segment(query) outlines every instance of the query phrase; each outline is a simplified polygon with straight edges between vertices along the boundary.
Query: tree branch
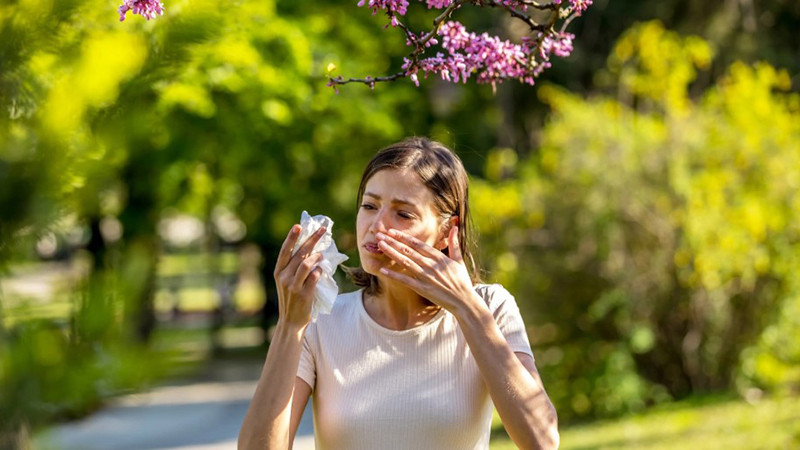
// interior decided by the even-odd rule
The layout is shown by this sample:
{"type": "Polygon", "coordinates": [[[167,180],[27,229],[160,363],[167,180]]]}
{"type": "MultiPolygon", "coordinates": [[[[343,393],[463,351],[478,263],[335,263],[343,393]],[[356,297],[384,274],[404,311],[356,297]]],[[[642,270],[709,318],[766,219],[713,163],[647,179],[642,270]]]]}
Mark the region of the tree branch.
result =
{"type": "Polygon", "coordinates": [[[336,78],[331,77],[330,76],[328,86],[338,85],[342,85],[350,83],[363,83],[372,86],[377,82],[382,82],[395,81],[398,79],[406,77],[406,72],[398,72],[388,76],[379,77],[375,77],[355,78],[344,79],[340,76],[336,78]]]}
{"type": "Polygon", "coordinates": [[[487,6],[501,8],[506,10],[514,17],[521,20],[527,24],[533,32],[534,31],[544,32],[547,30],[547,26],[537,23],[529,16],[517,10],[513,7],[496,0],[486,2],[487,6]]]}
{"type": "Polygon", "coordinates": [[[559,2],[541,3],[535,0],[455,0],[444,8],[440,14],[433,20],[431,30],[417,34],[406,25],[398,20],[398,13],[390,10],[385,11],[392,25],[403,30],[407,39],[407,45],[413,47],[404,59],[403,70],[394,74],[380,77],[348,78],[328,76],[329,81],[327,85],[334,87],[350,83],[363,83],[373,88],[376,82],[396,81],[401,78],[409,77],[418,85],[417,73],[441,73],[444,78],[449,80],[451,74],[455,74],[455,79],[466,78],[472,73],[479,72],[478,82],[494,83],[513,77],[530,84],[544,70],[549,66],[551,46],[544,50],[541,45],[547,36],[556,36],[549,39],[562,39],[558,34],[563,32],[569,24],[581,12],[574,12],[563,17],[561,13],[569,13],[569,8],[562,9],[559,2]],[[444,23],[465,3],[471,3],[480,7],[486,6],[504,9],[515,19],[524,22],[536,37],[523,39],[522,50],[525,54],[525,58],[513,57],[517,64],[514,72],[505,73],[494,66],[490,72],[484,73],[486,66],[473,62],[474,67],[465,70],[463,66],[453,66],[453,58],[464,56],[456,50],[450,48],[449,63],[443,63],[430,59],[420,61],[444,23]],[[546,20],[540,22],[524,12],[530,7],[542,11],[551,11],[546,20]],[[560,31],[556,31],[555,25],[561,18],[565,19],[560,31]]]}

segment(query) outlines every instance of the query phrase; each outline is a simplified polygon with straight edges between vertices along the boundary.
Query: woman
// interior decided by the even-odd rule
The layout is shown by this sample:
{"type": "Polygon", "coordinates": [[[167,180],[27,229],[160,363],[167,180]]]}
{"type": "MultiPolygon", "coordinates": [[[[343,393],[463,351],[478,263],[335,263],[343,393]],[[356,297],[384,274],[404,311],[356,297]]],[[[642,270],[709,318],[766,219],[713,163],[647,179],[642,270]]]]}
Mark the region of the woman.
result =
{"type": "Polygon", "coordinates": [[[262,374],[239,436],[239,448],[290,448],[307,401],[313,393],[316,445],[318,449],[488,449],[493,405],[497,410],[511,439],[521,448],[554,448],[558,446],[557,416],[537,372],[520,314],[513,297],[499,285],[472,284],[476,279],[473,259],[468,247],[469,217],[466,173],[459,158],[441,144],[422,138],[412,138],[381,150],[367,166],[358,191],[357,239],[361,268],[349,271],[360,290],[338,296],[332,312],[310,323],[311,304],[321,269],[314,269],[321,256],[309,253],[323,232],[315,234],[292,256],[300,226],[293,226],[281,250],[274,273],[279,295],[280,316],[262,374]]]}

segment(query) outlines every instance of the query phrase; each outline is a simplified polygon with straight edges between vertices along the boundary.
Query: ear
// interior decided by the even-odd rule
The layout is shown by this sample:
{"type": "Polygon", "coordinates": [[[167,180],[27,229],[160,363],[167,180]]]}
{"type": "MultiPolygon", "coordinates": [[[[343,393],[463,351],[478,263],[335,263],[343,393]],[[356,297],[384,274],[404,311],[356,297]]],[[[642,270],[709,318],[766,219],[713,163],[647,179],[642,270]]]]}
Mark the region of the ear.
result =
{"type": "Polygon", "coordinates": [[[453,215],[449,218],[446,223],[443,230],[439,240],[437,241],[435,246],[438,250],[442,251],[448,247],[448,240],[450,233],[450,231],[453,227],[458,225],[458,216],[453,215]]]}

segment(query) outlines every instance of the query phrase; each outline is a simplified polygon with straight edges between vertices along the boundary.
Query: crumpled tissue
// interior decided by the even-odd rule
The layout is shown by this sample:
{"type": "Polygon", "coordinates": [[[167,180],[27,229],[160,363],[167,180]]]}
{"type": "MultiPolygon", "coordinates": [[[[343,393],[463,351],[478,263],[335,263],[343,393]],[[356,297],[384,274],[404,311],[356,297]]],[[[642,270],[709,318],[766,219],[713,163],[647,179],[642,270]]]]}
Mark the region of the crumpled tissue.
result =
{"type": "Polygon", "coordinates": [[[332,227],[334,223],[329,217],[322,215],[311,216],[303,210],[300,223],[301,231],[292,252],[292,256],[296,253],[303,243],[321,227],[325,227],[326,231],[314,247],[311,253],[322,253],[323,258],[316,266],[322,268],[322,274],[316,285],[315,296],[312,306],[312,320],[316,319],[319,314],[330,314],[338,293],[338,286],[333,277],[338,265],[347,260],[347,256],[339,252],[332,237],[332,227]]]}

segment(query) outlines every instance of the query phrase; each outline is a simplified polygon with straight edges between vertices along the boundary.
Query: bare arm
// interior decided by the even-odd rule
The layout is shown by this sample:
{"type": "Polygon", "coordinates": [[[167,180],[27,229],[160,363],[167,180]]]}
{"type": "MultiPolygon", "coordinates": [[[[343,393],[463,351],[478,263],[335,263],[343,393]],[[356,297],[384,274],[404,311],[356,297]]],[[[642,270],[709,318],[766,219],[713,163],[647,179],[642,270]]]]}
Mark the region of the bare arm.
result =
{"type": "Polygon", "coordinates": [[[293,443],[303,414],[312,392],[312,387],[308,385],[305,381],[298,377],[295,380],[291,414],[290,429],[291,442],[293,443]]]}
{"type": "Polygon", "coordinates": [[[289,449],[301,417],[293,415],[294,410],[304,408],[311,390],[306,383],[296,378],[302,342],[302,330],[293,330],[279,325],[271,342],[266,360],[254,395],[244,419],[240,432],[238,445],[239,449],[289,449]],[[298,389],[297,383],[301,383],[308,389],[304,395],[299,395],[303,389],[298,389]]]}
{"type": "Polygon", "coordinates": [[[501,332],[489,310],[479,298],[474,302],[465,302],[464,305],[484,305],[484,307],[463,308],[456,316],[488,389],[495,406],[507,432],[517,446],[524,449],[557,448],[559,444],[559,438],[556,411],[545,391],[531,355],[513,352],[501,332]]]}
{"type": "Polygon", "coordinates": [[[301,353],[303,336],[310,320],[310,311],[314,292],[321,270],[313,267],[321,259],[319,254],[309,254],[324,232],[324,228],[314,235],[292,256],[291,251],[298,237],[299,227],[294,226],[282,247],[274,272],[279,298],[279,319],[256,390],[241,427],[238,442],[238,449],[290,449],[301,416],[311,392],[311,387],[296,376],[301,353]]]}

